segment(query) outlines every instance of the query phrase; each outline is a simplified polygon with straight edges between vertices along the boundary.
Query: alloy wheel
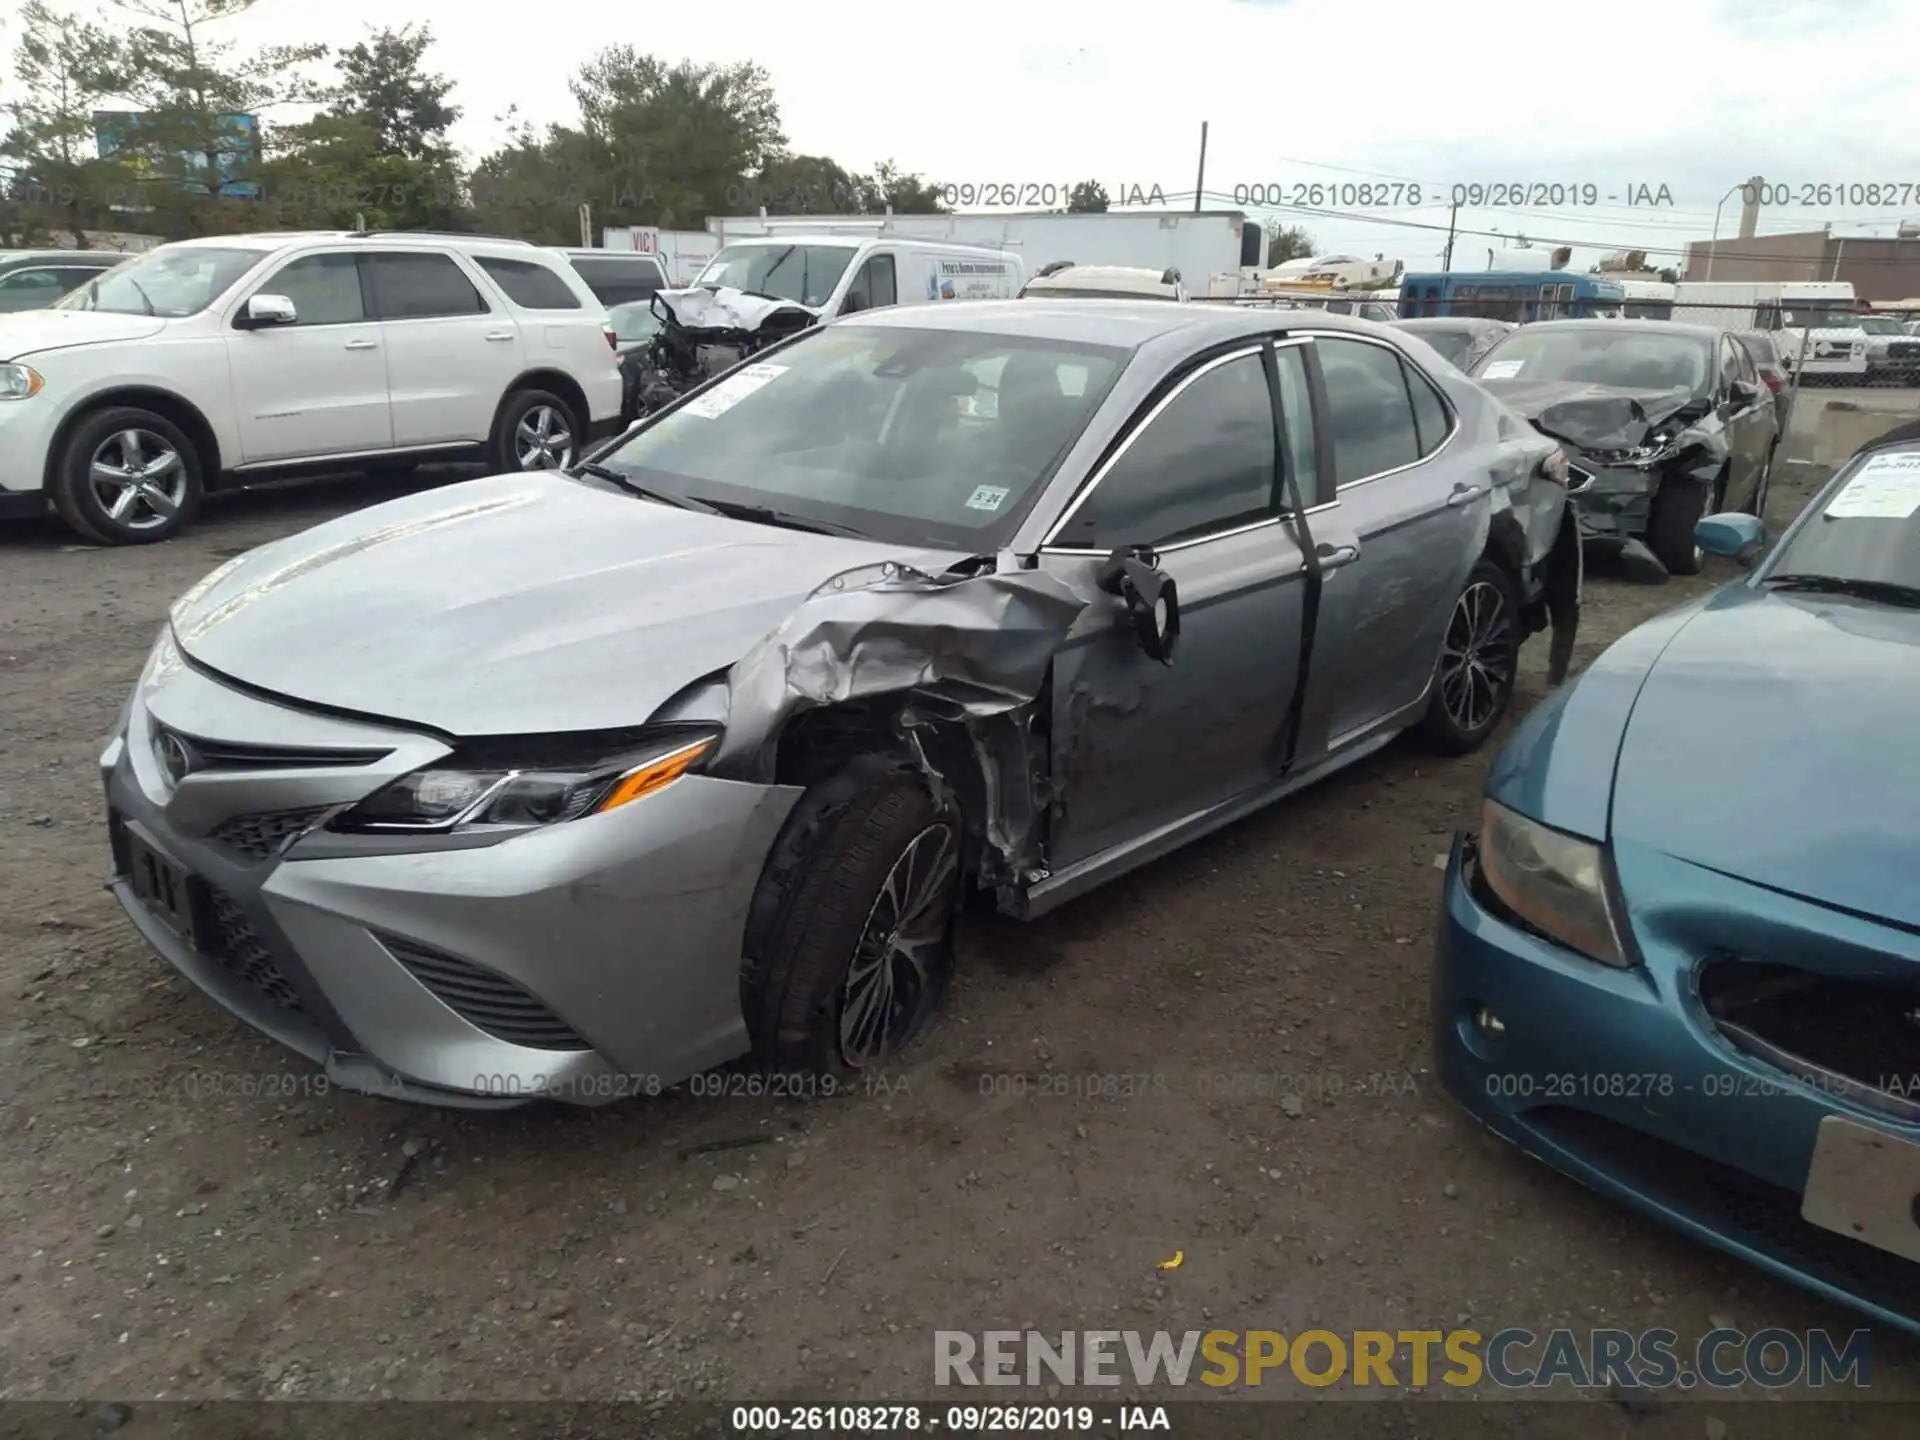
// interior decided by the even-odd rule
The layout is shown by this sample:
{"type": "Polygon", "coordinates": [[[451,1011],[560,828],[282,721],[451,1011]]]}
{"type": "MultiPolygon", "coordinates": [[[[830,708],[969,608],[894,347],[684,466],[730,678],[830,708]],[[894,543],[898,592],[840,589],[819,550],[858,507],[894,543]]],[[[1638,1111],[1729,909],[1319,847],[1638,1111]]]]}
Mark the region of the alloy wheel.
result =
{"type": "Polygon", "coordinates": [[[130,531],[143,532],[160,528],[172,522],[186,503],[189,475],[183,457],[166,439],[150,430],[135,427],[119,431],[103,440],[96,448],[89,462],[88,483],[109,520],[130,531]]]}
{"type": "Polygon", "coordinates": [[[1482,729],[1498,711],[1504,694],[1513,684],[1518,649],[1513,615],[1500,588],[1482,579],[1469,585],[1460,597],[1451,616],[1440,663],[1441,701],[1451,722],[1463,732],[1470,734],[1482,729]]]}
{"type": "Polygon", "coordinates": [[[898,1050],[917,1033],[930,1013],[942,980],[942,947],[947,943],[951,910],[959,879],[959,853],[954,827],[938,821],[921,831],[894,862],[871,909],[839,996],[839,1043],[842,1059],[852,1070],[861,1068],[898,1050]]]}
{"type": "Polygon", "coordinates": [[[542,404],[531,407],[516,425],[514,440],[517,464],[520,470],[562,469],[574,459],[574,442],[571,419],[553,406],[542,404]]]}

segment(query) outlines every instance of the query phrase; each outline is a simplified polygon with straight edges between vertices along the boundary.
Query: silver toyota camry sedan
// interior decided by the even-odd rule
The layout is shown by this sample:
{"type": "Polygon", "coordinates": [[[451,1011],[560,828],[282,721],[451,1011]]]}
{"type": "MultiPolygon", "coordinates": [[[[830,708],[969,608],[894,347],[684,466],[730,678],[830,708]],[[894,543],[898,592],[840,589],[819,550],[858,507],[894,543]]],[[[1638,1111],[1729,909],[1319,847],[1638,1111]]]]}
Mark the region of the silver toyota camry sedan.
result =
{"type": "Polygon", "coordinates": [[[804,332],[693,390],[575,470],[485,478],[385,503],[257,549],[216,570],[178,601],[102,756],[117,897],[150,945],[229,1011],[324,1066],[341,1086],[442,1103],[503,1106],[542,1096],[589,1103],[652,1091],[738,1056],[834,1084],[907,1044],[934,1016],[954,962],[956,921],[974,903],[1030,918],[1417,731],[1444,753],[1474,750],[1501,722],[1524,638],[1550,629],[1557,678],[1578,622],[1580,563],[1559,450],[1410,336],[1323,312],[1032,299],[890,308],[804,332]]]}

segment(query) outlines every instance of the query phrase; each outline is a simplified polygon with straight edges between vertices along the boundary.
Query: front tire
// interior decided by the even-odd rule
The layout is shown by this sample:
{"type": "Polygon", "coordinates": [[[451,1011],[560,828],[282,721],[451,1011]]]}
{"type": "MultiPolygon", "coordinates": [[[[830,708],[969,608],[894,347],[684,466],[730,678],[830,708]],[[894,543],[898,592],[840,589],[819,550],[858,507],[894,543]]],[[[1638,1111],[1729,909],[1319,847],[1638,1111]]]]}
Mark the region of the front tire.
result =
{"type": "Polygon", "coordinates": [[[760,882],[749,918],[742,983],[743,1005],[758,1059],[772,1067],[845,1078],[890,1059],[923,1033],[939,1009],[951,977],[961,872],[959,815],[938,805],[918,773],[907,766],[868,759],[810,790],[791,815],[760,882]]]}
{"type": "Polygon", "coordinates": [[[1662,484],[1652,503],[1647,534],[1647,546],[1671,575],[1696,576],[1702,569],[1704,557],[1695,540],[1695,527],[1705,514],[1709,497],[1706,488],[1692,481],[1669,479],[1662,484]]]}
{"type": "Polygon", "coordinates": [[[1418,728],[1423,739],[1442,755],[1460,756],[1478,749],[1497,730],[1510,705],[1515,686],[1521,636],[1521,604],[1518,586],[1506,569],[1484,558],[1473,569],[1451,613],[1433,683],[1428,709],[1418,728]]]}
{"type": "Polygon", "coordinates": [[[513,391],[502,404],[490,442],[490,457],[497,472],[556,470],[572,465],[582,452],[587,425],[568,402],[551,392],[535,389],[513,391]]]}
{"type": "Polygon", "coordinates": [[[161,414],[135,407],[114,406],[84,417],[65,441],[55,466],[51,498],[57,514],[70,529],[92,543],[117,546],[153,543],[172,538],[192,520],[204,495],[203,463],[193,443],[178,426],[161,414]]]}

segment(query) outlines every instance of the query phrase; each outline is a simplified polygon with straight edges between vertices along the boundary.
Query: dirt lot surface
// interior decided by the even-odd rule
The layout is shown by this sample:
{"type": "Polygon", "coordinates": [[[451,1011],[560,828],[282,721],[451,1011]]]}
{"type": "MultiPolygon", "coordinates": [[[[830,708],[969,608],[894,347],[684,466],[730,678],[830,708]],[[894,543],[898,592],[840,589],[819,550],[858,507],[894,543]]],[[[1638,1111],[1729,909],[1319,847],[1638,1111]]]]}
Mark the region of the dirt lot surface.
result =
{"type": "MultiPolygon", "coordinates": [[[[933,1329],[1673,1327],[1689,1340],[1715,1325],[1855,1328],[1856,1320],[1626,1215],[1486,1138],[1448,1106],[1428,1068],[1427,977],[1443,850],[1474,814],[1485,757],[1443,763],[1401,748],[1035,925],[974,932],[945,1021],[871,1095],[827,1101],[691,1093],[590,1112],[546,1108],[472,1117],[325,1092],[316,1072],[233,1021],[146,951],[102,887],[108,853],[94,759],[173,597],[226,556],[398,489],[359,480],[216,502],[188,537],[148,550],[77,549],[51,527],[0,535],[0,854],[0,1398],[277,1396],[528,1399],[929,1397],[933,1329]],[[1150,1077],[1130,1099],[1073,1094],[1085,1076],[1150,1077]],[[1075,1077],[1065,1093],[992,1093],[1047,1074],[1075,1077]],[[1295,1096],[1251,1094],[1253,1076],[1282,1077],[1295,1096]]],[[[1705,578],[1652,589],[1592,576],[1578,663],[1644,618],[1733,573],[1716,561],[1705,578]]],[[[1914,1351],[1884,1332],[1876,1339],[1875,1394],[1920,1396],[1914,1351]]],[[[1530,646],[1523,707],[1543,694],[1544,639],[1530,646]]],[[[1803,480],[1777,486],[1773,520],[1783,522],[1809,493],[1803,480]]]]}

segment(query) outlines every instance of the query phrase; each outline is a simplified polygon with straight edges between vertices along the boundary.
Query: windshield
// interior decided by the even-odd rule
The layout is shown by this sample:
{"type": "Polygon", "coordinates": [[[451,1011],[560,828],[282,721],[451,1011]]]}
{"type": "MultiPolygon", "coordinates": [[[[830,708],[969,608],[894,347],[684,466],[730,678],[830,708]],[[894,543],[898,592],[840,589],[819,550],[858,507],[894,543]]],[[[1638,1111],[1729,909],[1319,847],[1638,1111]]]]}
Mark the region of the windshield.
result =
{"type": "Polygon", "coordinates": [[[763,243],[727,246],[718,252],[696,281],[702,285],[721,285],[796,302],[815,309],[825,306],[856,252],[854,246],[763,243]]]}
{"type": "Polygon", "coordinates": [[[652,313],[650,300],[643,302],[628,302],[611,307],[608,312],[610,322],[614,329],[617,343],[624,346],[644,342],[658,332],[661,321],[652,313]]]}
{"type": "Polygon", "coordinates": [[[976,332],[839,325],[821,329],[724,378],[668,412],[600,460],[647,489],[673,497],[765,507],[894,543],[981,550],[1005,537],[1086,424],[1132,355],[1126,349],[976,332]]]}
{"type": "Polygon", "coordinates": [[[1581,382],[1628,389],[1701,391],[1708,380],[1709,346],[1699,341],[1672,335],[1632,334],[1596,328],[1553,330],[1525,328],[1503,339],[1475,365],[1476,379],[1581,382]]]}
{"type": "Polygon", "coordinates": [[[1446,360],[1458,368],[1465,369],[1476,348],[1476,337],[1471,330],[1463,328],[1409,327],[1410,331],[1433,348],[1446,360]]]}
{"type": "Polygon", "coordinates": [[[194,315],[218,301],[236,282],[270,252],[256,248],[162,247],[125,262],[84,284],[62,299],[54,308],[169,317],[194,315]]]}
{"type": "Polygon", "coordinates": [[[1858,324],[1858,318],[1840,309],[1824,305],[1801,303],[1794,303],[1783,310],[1781,321],[1783,328],[1855,328],[1858,324]]]}
{"type": "Polygon", "coordinates": [[[1861,317],[1858,322],[1860,328],[1868,334],[1883,335],[1895,335],[1903,333],[1898,322],[1891,319],[1874,317],[1861,317]]]}
{"type": "Polygon", "coordinates": [[[1845,465],[1823,503],[1784,541],[1767,566],[1766,576],[1814,574],[1852,581],[1920,587],[1920,450],[1905,448],[1868,454],[1845,465]]]}

